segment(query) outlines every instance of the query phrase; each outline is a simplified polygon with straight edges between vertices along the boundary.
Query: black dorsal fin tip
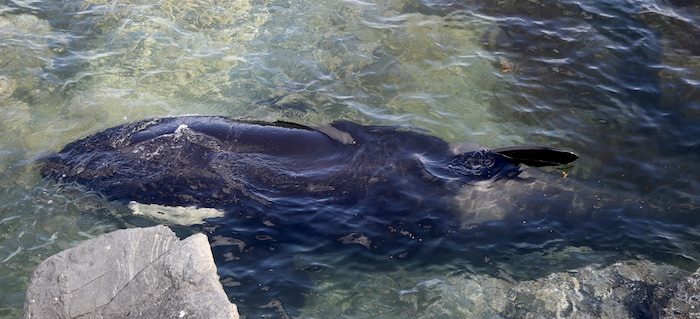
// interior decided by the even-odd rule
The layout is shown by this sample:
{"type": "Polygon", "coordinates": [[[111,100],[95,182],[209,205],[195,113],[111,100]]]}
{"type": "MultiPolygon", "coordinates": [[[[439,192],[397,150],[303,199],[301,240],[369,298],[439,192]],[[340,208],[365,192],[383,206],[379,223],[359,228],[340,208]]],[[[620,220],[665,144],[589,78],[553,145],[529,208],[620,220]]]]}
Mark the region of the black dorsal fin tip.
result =
{"type": "Polygon", "coordinates": [[[534,145],[536,146],[514,146],[495,149],[491,150],[493,152],[501,155],[517,163],[535,167],[550,166],[554,166],[568,164],[576,160],[579,156],[573,152],[568,150],[553,147],[534,145]]]}

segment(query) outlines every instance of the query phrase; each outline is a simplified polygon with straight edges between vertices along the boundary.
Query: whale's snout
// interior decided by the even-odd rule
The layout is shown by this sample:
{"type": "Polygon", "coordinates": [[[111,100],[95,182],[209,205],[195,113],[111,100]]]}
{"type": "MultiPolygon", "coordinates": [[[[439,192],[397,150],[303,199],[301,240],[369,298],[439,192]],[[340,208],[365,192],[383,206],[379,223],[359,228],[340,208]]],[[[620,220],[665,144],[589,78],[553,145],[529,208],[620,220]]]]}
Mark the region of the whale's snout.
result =
{"type": "Polygon", "coordinates": [[[39,157],[34,161],[36,165],[38,165],[40,174],[43,178],[47,178],[60,179],[65,176],[67,171],[68,171],[67,166],[64,162],[64,157],[59,153],[51,153],[39,157]]]}

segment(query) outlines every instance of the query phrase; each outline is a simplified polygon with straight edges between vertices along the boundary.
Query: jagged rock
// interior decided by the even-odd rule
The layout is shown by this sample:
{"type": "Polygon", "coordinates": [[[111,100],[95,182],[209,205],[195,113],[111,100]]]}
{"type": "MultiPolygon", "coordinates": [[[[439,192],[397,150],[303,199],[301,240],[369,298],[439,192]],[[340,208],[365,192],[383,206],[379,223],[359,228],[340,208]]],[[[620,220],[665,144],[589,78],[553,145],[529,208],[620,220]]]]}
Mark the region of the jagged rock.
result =
{"type": "Polygon", "coordinates": [[[434,287],[433,290],[442,296],[442,300],[433,303],[426,309],[426,313],[439,314],[459,314],[468,317],[526,318],[651,318],[657,316],[668,299],[669,287],[677,280],[685,275],[684,271],[672,266],[655,264],[647,260],[622,262],[605,267],[593,265],[566,272],[554,273],[540,279],[516,282],[488,276],[478,276],[471,278],[451,278],[434,287]],[[474,305],[481,305],[475,309],[474,305]]]}
{"type": "Polygon", "coordinates": [[[700,268],[697,271],[679,282],[674,289],[673,294],[663,309],[661,314],[661,318],[700,318],[700,268]]]}
{"type": "Polygon", "coordinates": [[[672,265],[659,264],[646,260],[628,260],[611,264],[593,264],[526,280],[517,280],[505,272],[485,274],[463,274],[433,277],[429,276],[416,284],[407,287],[407,281],[415,280],[417,273],[398,271],[378,274],[356,272],[346,273],[357,281],[338,285],[321,284],[316,292],[307,301],[302,313],[302,317],[319,318],[493,318],[616,318],[696,318],[698,309],[700,271],[688,278],[688,272],[672,265]]]}
{"type": "Polygon", "coordinates": [[[658,313],[668,294],[667,286],[685,273],[673,266],[659,265],[646,261],[629,261],[602,268],[594,266],[585,267],[572,272],[556,273],[535,281],[528,281],[520,283],[509,292],[509,296],[512,301],[502,314],[507,317],[525,317],[529,313],[537,313],[542,318],[651,318],[658,313]]]}
{"type": "Polygon", "coordinates": [[[87,241],[75,247],[59,253],[42,262],[35,271],[28,289],[24,309],[26,318],[239,318],[236,306],[230,303],[220,283],[206,236],[197,234],[180,241],[170,229],[163,225],[149,228],[119,230],[87,241]]]}

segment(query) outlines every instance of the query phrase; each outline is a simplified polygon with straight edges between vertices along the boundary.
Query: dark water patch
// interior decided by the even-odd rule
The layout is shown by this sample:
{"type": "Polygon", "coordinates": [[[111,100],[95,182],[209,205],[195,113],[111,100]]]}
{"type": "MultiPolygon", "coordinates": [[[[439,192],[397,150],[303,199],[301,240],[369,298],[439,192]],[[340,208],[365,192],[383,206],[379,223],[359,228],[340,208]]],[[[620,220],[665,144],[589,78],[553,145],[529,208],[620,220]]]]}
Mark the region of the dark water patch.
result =
{"type": "Polygon", "coordinates": [[[700,45],[695,41],[700,35],[698,24],[700,20],[700,9],[697,4],[686,3],[682,4],[674,2],[672,6],[665,6],[661,5],[638,12],[637,17],[660,35],[664,52],[662,64],[659,73],[663,95],[662,103],[665,108],[692,118],[698,118],[698,103],[700,88],[697,81],[700,77],[698,59],[700,55],[700,45]]]}
{"type": "Polygon", "coordinates": [[[372,228],[365,225],[350,226],[338,220],[340,215],[330,215],[297,223],[292,220],[281,221],[273,227],[265,227],[261,220],[269,217],[259,216],[231,222],[230,226],[217,227],[209,233],[224,282],[234,283],[226,290],[248,315],[275,315],[275,311],[259,307],[278,300],[289,314],[295,314],[304,304],[306,296],[316,292],[320,278],[342,277],[342,273],[378,274],[399,271],[424,271],[432,274],[449,272],[483,274],[510,280],[531,280],[595,263],[604,265],[630,258],[638,258],[675,264],[692,271],[698,262],[696,230],[686,225],[624,217],[624,211],[601,211],[597,216],[584,222],[555,217],[524,221],[512,219],[487,223],[468,229],[456,229],[450,221],[449,213],[433,211],[418,211],[419,215],[432,215],[439,219],[431,227],[440,231],[423,231],[425,222],[414,218],[403,219],[399,222],[384,224],[377,222],[372,228]],[[261,233],[274,240],[260,240],[261,233]]]}
{"type": "Polygon", "coordinates": [[[688,202],[688,194],[697,193],[697,175],[687,164],[696,161],[697,127],[692,124],[697,103],[693,97],[697,91],[697,66],[687,62],[679,65],[678,61],[695,61],[697,41],[689,40],[697,37],[697,6],[675,7],[662,4],[602,2],[587,4],[565,1],[493,1],[463,2],[417,1],[406,9],[430,14],[447,15],[463,12],[468,15],[493,19],[498,25],[484,36],[484,45],[502,58],[497,64],[510,86],[500,92],[491,110],[502,120],[511,123],[510,128],[532,141],[554,140],[583,153],[586,171],[574,171],[578,176],[602,181],[613,189],[632,191],[688,213],[696,209],[697,196],[690,195],[690,205],[672,203],[675,197],[678,202],[688,202]],[[677,194],[668,194],[668,188],[674,189],[677,194]]]}

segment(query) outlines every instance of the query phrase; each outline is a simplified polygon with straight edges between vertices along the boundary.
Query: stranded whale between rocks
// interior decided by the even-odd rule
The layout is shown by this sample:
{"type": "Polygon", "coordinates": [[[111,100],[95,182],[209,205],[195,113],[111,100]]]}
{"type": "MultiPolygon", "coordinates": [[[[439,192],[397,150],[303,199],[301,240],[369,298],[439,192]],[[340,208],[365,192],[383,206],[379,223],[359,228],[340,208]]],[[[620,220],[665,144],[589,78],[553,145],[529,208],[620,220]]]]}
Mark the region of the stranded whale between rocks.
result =
{"type": "MultiPolygon", "coordinates": [[[[192,230],[207,232],[220,275],[233,287],[226,291],[242,312],[254,317],[283,317],[301,307],[310,286],[308,273],[348,266],[354,261],[367,265],[386,266],[388,258],[426,258],[428,263],[445,263],[448,259],[469,256],[459,247],[467,247],[480,232],[459,231],[467,218],[477,224],[489,220],[502,219],[513,211],[519,217],[523,209],[520,204],[529,200],[541,201],[541,197],[528,196],[531,187],[539,188],[531,177],[518,177],[531,173],[520,169],[520,165],[541,166],[567,164],[578,157],[569,151],[546,147],[516,147],[456,153],[444,140],[423,133],[387,126],[365,126],[343,121],[316,128],[283,122],[248,122],[208,116],[187,116],[142,121],[111,128],[69,144],[63,150],[39,160],[42,176],[67,183],[75,183],[115,201],[126,203],[137,213],[142,213],[174,223],[191,225],[202,222],[188,216],[194,213],[207,218],[204,226],[192,230]],[[340,263],[326,265],[324,255],[340,263]],[[513,201],[517,203],[517,209],[503,208],[513,201]]],[[[536,182],[556,186],[560,183],[537,177],[536,182]]]]}
{"type": "Polygon", "coordinates": [[[572,163],[578,156],[567,150],[541,146],[508,147],[490,150],[480,150],[455,154],[448,143],[439,138],[419,132],[384,126],[365,126],[346,121],[339,121],[316,128],[285,122],[238,121],[223,117],[207,116],[183,116],[140,121],[108,129],[69,144],[64,149],[41,160],[41,175],[63,182],[74,182],[105,195],[108,199],[130,203],[135,210],[155,205],[212,208],[228,211],[244,208],[246,203],[281,208],[310,208],[312,204],[337,205],[353,205],[360,201],[371,202],[372,198],[401,200],[408,198],[420,202],[422,198],[445,198],[478,181],[517,177],[520,164],[531,166],[548,166],[572,163]]]}

